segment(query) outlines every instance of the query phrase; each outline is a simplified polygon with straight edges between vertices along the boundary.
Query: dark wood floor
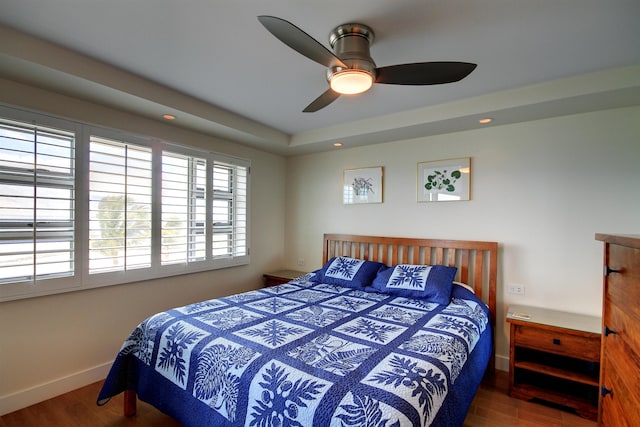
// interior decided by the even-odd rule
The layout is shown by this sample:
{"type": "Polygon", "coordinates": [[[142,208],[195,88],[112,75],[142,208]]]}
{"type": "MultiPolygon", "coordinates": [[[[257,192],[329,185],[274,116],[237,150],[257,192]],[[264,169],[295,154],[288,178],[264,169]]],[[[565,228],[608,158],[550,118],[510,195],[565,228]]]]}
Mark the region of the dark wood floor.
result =
{"type": "Polygon", "coordinates": [[[598,423],[580,417],[572,413],[536,403],[508,397],[508,372],[496,371],[495,375],[485,378],[471,406],[463,427],[595,427],[598,423]]]}
{"type": "MultiPolygon", "coordinates": [[[[122,415],[123,401],[122,395],[117,396],[105,406],[99,407],[94,403],[102,382],[98,382],[58,397],[0,417],[0,427],[32,427],[53,426],[76,427],[180,427],[179,423],[147,404],[138,401],[138,412],[135,417],[127,418],[122,415]]],[[[597,424],[570,413],[538,404],[511,398],[507,395],[507,373],[499,371],[495,375],[486,378],[473,402],[465,422],[464,427],[532,427],[536,426],[553,427],[593,427],[597,424]]]]}

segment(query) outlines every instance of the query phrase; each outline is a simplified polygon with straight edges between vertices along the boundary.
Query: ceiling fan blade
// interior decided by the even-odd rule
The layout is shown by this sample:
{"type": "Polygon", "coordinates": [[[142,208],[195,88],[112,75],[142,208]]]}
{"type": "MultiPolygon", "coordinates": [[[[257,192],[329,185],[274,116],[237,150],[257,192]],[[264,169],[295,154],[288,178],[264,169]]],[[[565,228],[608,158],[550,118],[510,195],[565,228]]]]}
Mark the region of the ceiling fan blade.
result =
{"type": "Polygon", "coordinates": [[[402,64],[377,68],[376,71],[376,83],[404,85],[429,85],[442,84],[456,82],[464,78],[468,75],[476,68],[476,64],[461,62],[426,62],[418,63],[402,64]]]}
{"type": "Polygon", "coordinates": [[[325,107],[334,101],[341,95],[331,89],[329,89],[326,91],[307,106],[302,112],[315,112],[325,107]]]}
{"type": "Polygon", "coordinates": [[[340,66],[345,68],[349,68],[344,62],[319,42],[302,30],[293,24],[283,19],[271,16],[262,15],[257,17],[263,26],[277,38],[294,50],[312,60],[328,67],[340,66]]]}

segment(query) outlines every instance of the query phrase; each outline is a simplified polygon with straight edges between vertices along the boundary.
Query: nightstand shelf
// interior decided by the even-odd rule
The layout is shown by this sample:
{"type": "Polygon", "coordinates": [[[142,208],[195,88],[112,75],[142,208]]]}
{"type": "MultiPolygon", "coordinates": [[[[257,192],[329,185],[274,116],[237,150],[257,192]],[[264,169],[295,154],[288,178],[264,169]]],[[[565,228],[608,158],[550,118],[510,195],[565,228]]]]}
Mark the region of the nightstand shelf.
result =
{"type": "Polygon", "coordinates": [[[294,270],[282,270],[268,273],[263,275],[265,284],[264,282],[265,287],[273,286],[289,282],[291,280],[306,274],[306,272],[294,270]]]}
{"type": "MultiPolygon", "coordinates": [[[[575,394],[567,393],[566,388],[562,391],[555,391],[546,386],[537,386],[529,384],[524,384],[519,386],[518,393],[511,396],[525,400],[538,399],[553,403],[560,406],[570,408],[574,408],[578,414],[585,418],[593,420],[597,419],[597,406],[593,409],[593,396],[583,397],[575,394]],[[586,408],[581,410],[577,408],[586,408]]],[[[594,398],[597,400],[597,396],[594,398]]]]}
{"type": "Polygon", "coordinates": [[[528,400],[541,400],[572,409],[581,416],[592,419],[597,419],[600,363],[600,338],[601,318],[573,314],[533,307],[519,306],[511,306],[506,320],[511,324],[509,391],[510,396],[528,400]]]}
{"type": "Polygon", "coordinates": [[[515,369],[519,368],[547,375],[597,387],[599,382],[598,376],[594,373],[598,371],[593,368],[592,373],[586,373],[569,370],[565,368],[556,367],[534,362],[515,362],[515,369]]]}
{"type": "Polygon", "coordinates": [[[517,347],[514,363],[515,368],[519,368],[528,370],[551,376],[594,386],[598,386],[599,382],[599,372],[596,365],[591,361],[582,360],[570,357],[566,357],[524,348],[517,347]]]}

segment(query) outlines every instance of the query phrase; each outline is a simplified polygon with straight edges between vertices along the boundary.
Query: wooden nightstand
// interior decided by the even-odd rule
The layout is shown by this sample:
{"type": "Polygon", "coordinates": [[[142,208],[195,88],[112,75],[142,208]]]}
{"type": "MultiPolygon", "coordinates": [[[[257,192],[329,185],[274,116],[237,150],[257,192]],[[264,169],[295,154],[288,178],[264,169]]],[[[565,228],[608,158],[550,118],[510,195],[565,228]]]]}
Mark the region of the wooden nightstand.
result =
{"type": "Polygon", "coordinates": [[[280,284],[286,283],[293,279],[306,274],[306,272],[299,271],[293,270],[281,270],[275,272],[264,274],[265,284],[266,287],[273,286],[280,284]]]}
{"type": "Polygon", "coordinates": [[[601,336],[601,319],[597,317],[562,312],[527,306],[510,306],[506,319],[510,324],[510,351],[509,394],[513,397],[529,400],[538,399],[569,408],[585,418],[597,420],[598,406],[601,336]]]}

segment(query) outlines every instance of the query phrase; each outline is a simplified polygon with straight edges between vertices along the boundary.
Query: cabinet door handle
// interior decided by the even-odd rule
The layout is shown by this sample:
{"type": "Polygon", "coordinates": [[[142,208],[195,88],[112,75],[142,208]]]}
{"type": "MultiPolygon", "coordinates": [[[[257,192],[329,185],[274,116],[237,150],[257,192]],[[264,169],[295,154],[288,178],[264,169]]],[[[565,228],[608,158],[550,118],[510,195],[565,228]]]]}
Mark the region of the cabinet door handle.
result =
{"type": "Polygon", "coordinates": [[[603,384],[601,387],[601,393],[602,397],[606,397],[606,395],[610,394],[612,398],[613,396],[613,390],[609,389],[607,389],[603,384]]]}
{"type": "Polygon", "coordinates": [[[604,329],[604,333],[605,337],[611,334],[617,334],[617,331],[611,329],[607,326],[605,325],[604,329]]]}
{"type": "Polygon", "coordinates": [[[552,341],[554,345],[561,345],[561,340],[557,338],[553,338],[553,340],[552,341]]]}
{"type": "Polygon", "coordinates": [[[607,276],[614,273],[620,273],[623,271],[620,269],[613,269],[608,266],[605,266],[604,269],[604,275],[607,276]]]}

